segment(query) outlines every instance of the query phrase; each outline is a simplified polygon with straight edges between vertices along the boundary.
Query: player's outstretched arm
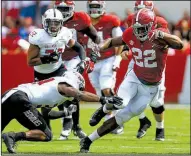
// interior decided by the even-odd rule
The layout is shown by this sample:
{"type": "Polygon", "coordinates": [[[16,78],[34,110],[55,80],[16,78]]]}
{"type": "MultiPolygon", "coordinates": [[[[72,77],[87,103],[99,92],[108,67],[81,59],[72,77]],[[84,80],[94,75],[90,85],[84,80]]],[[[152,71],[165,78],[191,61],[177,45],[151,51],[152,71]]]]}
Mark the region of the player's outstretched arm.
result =
{"type": "Polygon", "coordinates": [[[122,36],[117,37],[111,38],[110,38],[105,41],[100,47],[100,50],[104,50],[108,49],[112,47],[118,47],[124,45],[125,45],[125,43],[122,38],[122,36]]]}
{"type": "Polygon", "coordinates": [[[103,104],[107,104],[106,103],[110,104],[114,104],[118,106],[122,105],[123,104],[123,100],[119,97],[115,96],[111,97],[100,97],[96,95],[89,92],[83,91],[81,91],[69,86],[70,85],[64,84],[59,84],[58,87],[58,91],[63,95],[69,97],[74,97],[76,99],[88,102],[99,102],[103,104]]]}

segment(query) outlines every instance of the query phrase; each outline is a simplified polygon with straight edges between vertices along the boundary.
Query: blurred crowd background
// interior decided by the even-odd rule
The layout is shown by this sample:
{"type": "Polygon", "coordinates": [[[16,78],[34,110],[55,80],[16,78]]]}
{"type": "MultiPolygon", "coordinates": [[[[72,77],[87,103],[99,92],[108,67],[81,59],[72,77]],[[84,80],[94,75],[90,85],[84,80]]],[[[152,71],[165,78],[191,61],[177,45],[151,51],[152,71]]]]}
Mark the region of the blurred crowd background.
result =
{"type": "MultiPolygon", "coordinates": [[[[28,47],[28,41],[27,43],[29,33],[36,27],[41,27],[41,15],[49,8],[53,7],[54,3],[53,1],[2,1],[2,54],[4,55],[9,54],[13,54],[13,55],[21,53],[26,53],[26,51],[28,47]]],[[[168,20],[169,24],[169,29],[171,33],[175,34],[181,38],[184,42],[185,45],[182,51],[183,52],[190,53],[190,35],[191,37],[190,28],[190,10],[185,9],[182,13],[181,18],[174,21],[168,20]]],[[[124,18],[120,17],[121,19],[121,27],[123,31],[128,27],[128,25],[126,21],[127,17],[133,12],[132,8],[125,8],[124,6],[124,18]]],[[[156,15],[161,16],[165,18],[165,15],[160,12],[156,7],[155,10],[156,15]]],[[[108,13],[118,15],[118,12],[113,12],[114,8],[111,12],[108,7],[107,12],[108,13]]],[[[79,6],[81,2],[77,2],[79,6]]],[[[164,0],[163,3],[165,3],[164,0]]],[[[82,10],[85,11],[87,10],[82,10]]]]}

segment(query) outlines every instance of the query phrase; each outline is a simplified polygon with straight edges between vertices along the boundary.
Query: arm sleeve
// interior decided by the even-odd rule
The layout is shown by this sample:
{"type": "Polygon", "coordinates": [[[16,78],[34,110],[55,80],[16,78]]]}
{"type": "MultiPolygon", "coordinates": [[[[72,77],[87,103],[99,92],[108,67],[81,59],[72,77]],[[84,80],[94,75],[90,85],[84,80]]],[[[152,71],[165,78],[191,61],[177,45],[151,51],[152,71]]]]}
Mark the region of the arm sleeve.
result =
{"type": "Polygon", "coordinates": [[[114,27],[112,30],[112,37],[117,37],[122,36],[123,33],[120,27],[114,27]]]}
{"type": "Polygon", "coordinates": [[[81,44],[79,44],[76,40],[75,43],[73,47],[71,48],[78,53],[81,60],[85,60],[86,56],[86,53],[84,49],[81,44]]]}

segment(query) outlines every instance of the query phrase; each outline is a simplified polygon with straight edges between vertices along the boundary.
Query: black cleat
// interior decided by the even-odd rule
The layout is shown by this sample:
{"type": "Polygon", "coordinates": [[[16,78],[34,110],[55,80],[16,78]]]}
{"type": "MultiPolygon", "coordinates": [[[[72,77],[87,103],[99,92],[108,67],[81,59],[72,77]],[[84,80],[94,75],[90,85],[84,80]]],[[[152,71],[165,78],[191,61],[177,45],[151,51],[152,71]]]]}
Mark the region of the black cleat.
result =
{"type": "Polygon", "coordinates": [[[16,153],[14,148],[15,148],[16,143],[15,140],[15,133],[13,132],[8,132],[10,133],[6,133],[2,134],[2,138],[6,146],[9,153],[16,153]]]}
{"type": "Polygon", "coordinates": [[[82,139],[86,137],[87,136],[85,132],[83,132],[82,128],[79,126],[75,126],[77,127],[73,127],[73,132],[74,136],[76,136],[80,139],[82,139]]]}
{"type": "Polygon", "coordinates": [[[80,152],[83,153],[88,153],[89,151],[90,146],[92,142],[88,137],[83,138],[80,142],[80,152]]]}
{"type": "Polygon", "coordinates": [[[161,129],[157,128],[156,131],[156,136],[155,140],[160,141],[164,141],[165,140],[164,133],[164,128],[161,129]]]}
{"type": "Polygon", "coordinates": [[[90,126],[94,126],[97,125],[106,114],[106,113],[103,112],[103,106],[102,106],[96,110],[93,114],[89,122],[90,126]]]}
{"type": "Polygon", "coordinates": [[[146,132],[149,127],[150,129],[151,124],[150,120],[146,117],[142,119],[139,119],[140,123],[140,128],[139,129],[136,137],[139,139],[146,135],[146,132]]]}

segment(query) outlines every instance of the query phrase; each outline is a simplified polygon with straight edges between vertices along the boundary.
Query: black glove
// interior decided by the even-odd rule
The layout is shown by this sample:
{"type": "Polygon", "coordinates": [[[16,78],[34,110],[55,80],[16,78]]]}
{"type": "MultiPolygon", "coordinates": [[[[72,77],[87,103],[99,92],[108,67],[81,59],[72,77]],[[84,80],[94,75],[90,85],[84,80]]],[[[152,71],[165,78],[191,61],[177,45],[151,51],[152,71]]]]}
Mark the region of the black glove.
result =
{"type": "Polygon", "coordinates": [[[76,66],[77,72],[79,72],[80,74],[84,74],[83,73],[85,69],[86,65],[84,60],[83,60],[76,66]]]}
{"type": "Polygon", "coordinates": [[[118,106],[121,106],[123,103],[123,99],[117,96],[105,97],[101,96],[103,97],[100,97],[100,101],[99,101],[102,105],[107,104],[113,104],[114,106],[114,104],[118,106]]]}
{"type": "Polygon", "coordinates": [[[47,55],[40,57],[40,59],[42,63],[43,64],[47,64],[59,62],[58,61],[60,57],[60,54],[55,52],[54,52],[49,55],[47,55]]]}

